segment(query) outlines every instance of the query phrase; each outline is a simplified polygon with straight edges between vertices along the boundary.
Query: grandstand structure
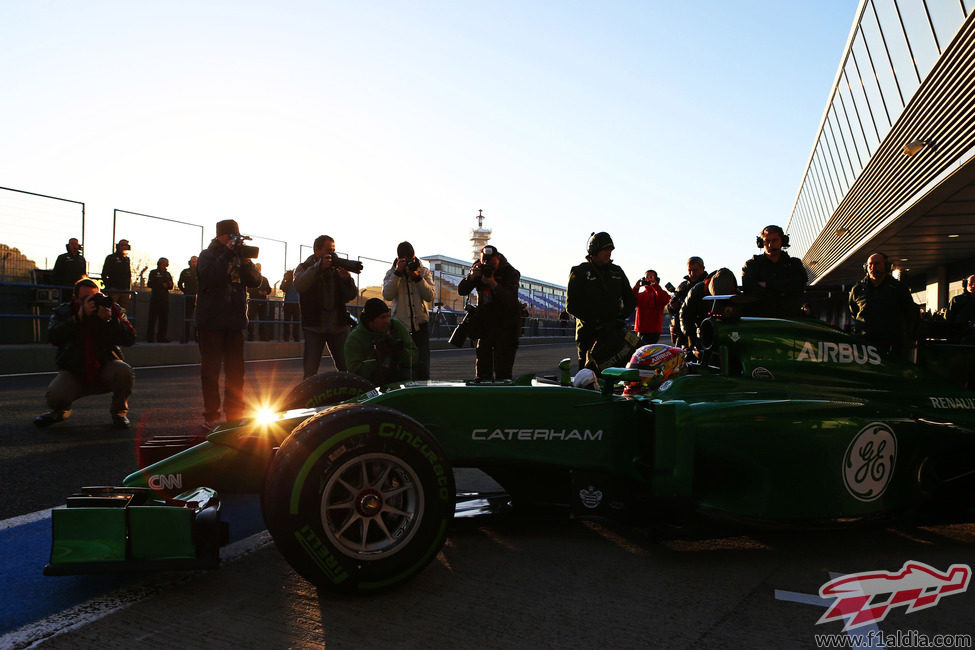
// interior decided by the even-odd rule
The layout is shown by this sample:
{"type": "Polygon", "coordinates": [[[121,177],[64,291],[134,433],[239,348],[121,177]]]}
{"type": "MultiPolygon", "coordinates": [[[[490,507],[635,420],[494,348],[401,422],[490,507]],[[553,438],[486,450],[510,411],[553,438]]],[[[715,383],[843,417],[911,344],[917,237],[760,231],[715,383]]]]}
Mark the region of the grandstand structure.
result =
{"type": "MultiPolygon", "coordinates": [[[[459,283],[469,272],[473,263],[441,254],[422,257],[433,274],[435,289],[435,303],[443,309],[456,312],[462,311],[467,300],[476,302],[476,296],[460,296],[457,289],[459,283]]],[[[558,319],[566,307],[566,287],[522,275],[520,280],[519,299],[532,317],[558,319]]],[[[470,231],[470,239],[472,246],[472,260],[479,259],[481,249],[489,243],[492,231],[484,226],[485,217],[482,210],[478,210],[477,226],[470,231]]]]}
{"type": "MultiPolygon", "coordinates": [[[[431,270],[434,281],[435,303],[440,303],[443,309],[450,311],[462,311],[468,298],[457,293],[457,285],[469,273],[472,262],[466,261],[440,254],[421,257],[431,270]]],[[[520,280],[519,301],[525,305],[530,315],[541,318],[558,318],[565,307],[566,297],[566,287],[522,275],[520,280]]],[[[476,305],[476,296],[469,297],[476,305]]]]}

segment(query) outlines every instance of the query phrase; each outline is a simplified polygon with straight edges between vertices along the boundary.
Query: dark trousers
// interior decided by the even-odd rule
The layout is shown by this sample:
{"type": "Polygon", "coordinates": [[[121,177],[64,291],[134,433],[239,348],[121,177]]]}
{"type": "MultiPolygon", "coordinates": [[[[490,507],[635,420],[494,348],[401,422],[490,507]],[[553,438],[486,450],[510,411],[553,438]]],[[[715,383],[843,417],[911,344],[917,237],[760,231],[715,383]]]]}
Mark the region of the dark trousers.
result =
{"type": "Polygon", "coordinates": [[[235,420],[243,416],[244,350],[244,330],[213,330],[199,329],[198,336],[201,361],[201,379],[204,407],[204,419],[208,422],[216,422],[220,420],[221,406],[219,380],[222,367],[224,376],[223,413],[226,420],[235,420]]]}
{"type": "Polygon", "coordinates": [[[483,337],[478,340],[475,353],[475,373],[477,381],[486,381],[511,379],[514,361],[518,345],[517,338],[513,341],[492,340],[483,337]]]}
{"type": "Polygon", "coordinates": [[[268,310],[268,302],[264,299],[253,299],[248,302],[249,336],[249,340],[261,340],[265,341],[270,340],[269,322],[267,324],[268,310]]]}
{"type": "Polygon", "coordinates": [[[152,342],[155,340],[163,341],[167,338],[169,306],[168,299],[168,294],[161,299],[152,298],[150,302],[148,318],[147,337],[147,342],[152,342]],[[158,324],[158,336],[155,336],[157,328],[158,324]]]}
{"type": "Polygon", "coordinates": [[[283,305],[283,340],[287,342],[292,339],[297,342],[301,340],[300,333],[300,307],[299,303],[293,303],[285,302],[283,305]]]}
{"type": "Polygon", "coordinates": [[[413,369],[413,380],[426,380],[430,378],[430,331],[428,323],[423,323],[411,336],[418,349],[417,359],[413,369]]]}
{"type": "Polygon", "coordinates": [[[184,296],[185,298],[185,308],[183,334],[181,342],[185,342],[196,338],[194,318],[195,312],[196,298],[196,294],[188,294],[184,296]]]}
{"type": "Polygon", "coordinates": [[[93,383],[86,383],[72,373],[64,370],[59,371],[48,387],[46,394],[47,405],[52,411],[61,413],[64,417],[68,417],[73,402],[82,397],[94,394],[113,393],[110,410],[113,415],[125,415],[128,410],[128,399],[132,392],[134,377],[133,369],[123,361],[113,360],[100,368],[97,380],[93,383]]]}
{"type": "Polygon", "coordinates": [[[347,329],[332,333],[322,333],[304,329],[305,342],[304,347],[303,363],[304,379],[318,373],[322,355],[326,345],[333,360],[336,370],[344,372],[347,368],[344,347],[345,342],[349,332],[347,329]]]}
{"type": "Polygon", "coordinates": [[[638,333],[640,337],[640,346],[648,345],[657,343],[659,341],[661,333],[660,332],[652,333],[645,333],[638,333]]]}

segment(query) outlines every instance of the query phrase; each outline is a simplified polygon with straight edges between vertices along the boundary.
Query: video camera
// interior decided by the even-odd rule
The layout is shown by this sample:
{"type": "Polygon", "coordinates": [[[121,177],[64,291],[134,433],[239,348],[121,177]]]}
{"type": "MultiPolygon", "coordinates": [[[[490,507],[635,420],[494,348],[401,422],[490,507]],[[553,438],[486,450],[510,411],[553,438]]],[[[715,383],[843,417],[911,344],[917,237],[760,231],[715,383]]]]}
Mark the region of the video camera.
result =
{"type": "Polygon", "coordinates": [[[233,245],[234,254],[243,259],[252,259],[259,257],[259,247],[245,244],[244,242],[253,239],[249,236],[232,233],[230,236],[230,240],[233,245]]]}
{"type": "Polygon", "coordinates": [[[462,347],[468,337],[473,340],[480,338],[481,334],[481,325],[477,306],[469,304],[465,304],[464,308],[466,313],[460,323],[457,325],[449,338],[449,343],[457,347],[462,347]]]}

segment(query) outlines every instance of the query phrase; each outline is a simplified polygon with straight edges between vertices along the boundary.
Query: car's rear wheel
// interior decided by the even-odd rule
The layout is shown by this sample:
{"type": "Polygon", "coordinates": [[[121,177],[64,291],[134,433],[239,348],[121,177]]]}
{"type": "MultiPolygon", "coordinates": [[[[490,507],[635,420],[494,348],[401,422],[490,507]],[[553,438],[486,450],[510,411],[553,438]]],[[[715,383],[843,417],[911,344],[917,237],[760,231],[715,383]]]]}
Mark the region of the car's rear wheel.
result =
{"type": "Polygon", "coordinates": [[[326,372],[309,377],[293,387],[285,398],[281,407],[284,410],[325,406],[339,403],[362,394],[374,388],[372,382],[358,375],[344,372],[326,372]]]}
{"type": "Polygon", "coordinates": [[[283,442],[269,468],[261,503],[267,527],[280,551],[299,574],[320,587],[337,592],[373,592],[399,584],[423,569],[442,547],[454,508],[455,490],[453,473],[439,444],[420,423],[392,409],[351,404],[335,406],[306,420],[283,442]]]}

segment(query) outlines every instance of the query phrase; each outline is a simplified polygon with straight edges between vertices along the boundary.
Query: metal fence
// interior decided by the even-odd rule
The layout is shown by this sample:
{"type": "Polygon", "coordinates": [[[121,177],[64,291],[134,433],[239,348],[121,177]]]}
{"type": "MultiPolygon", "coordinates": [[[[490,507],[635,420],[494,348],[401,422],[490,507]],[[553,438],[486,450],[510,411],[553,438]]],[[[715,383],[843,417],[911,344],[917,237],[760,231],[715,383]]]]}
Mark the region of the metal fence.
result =
{"type": "Polygon", "coordinates": [[[0,269],[0,282],[31,282],[34,278],[31,271],[52,268],[58,255],[64,252],[63,244],[71,237],[76,237],[84,245],[85,207],[84,202],[4,187],[0,187],[0,269]]]}
{"type": "MultiPolygon", "coordinates": [[[[119,209],[114,209],[113,214],[113,239],[109,250],[114,250],[116,242],[121,239],[129,239],[133,289],[145,287],[147,272],[156,268],[158,259],[165,257],[170,261],[169,271],[177,280],[181,269],[187,267],[190,257],[198,254],[203,249],[203,226],[193,223],[119,209]],[[138,233],[137,237],[131,233],[138,233]]],[[[100,277],[101,261],[97,261],[97,268],[89,268],[91,273],[100,277]]],[[[90,266],[96,266],[95,260],[89,260],[90,266]]]]}

